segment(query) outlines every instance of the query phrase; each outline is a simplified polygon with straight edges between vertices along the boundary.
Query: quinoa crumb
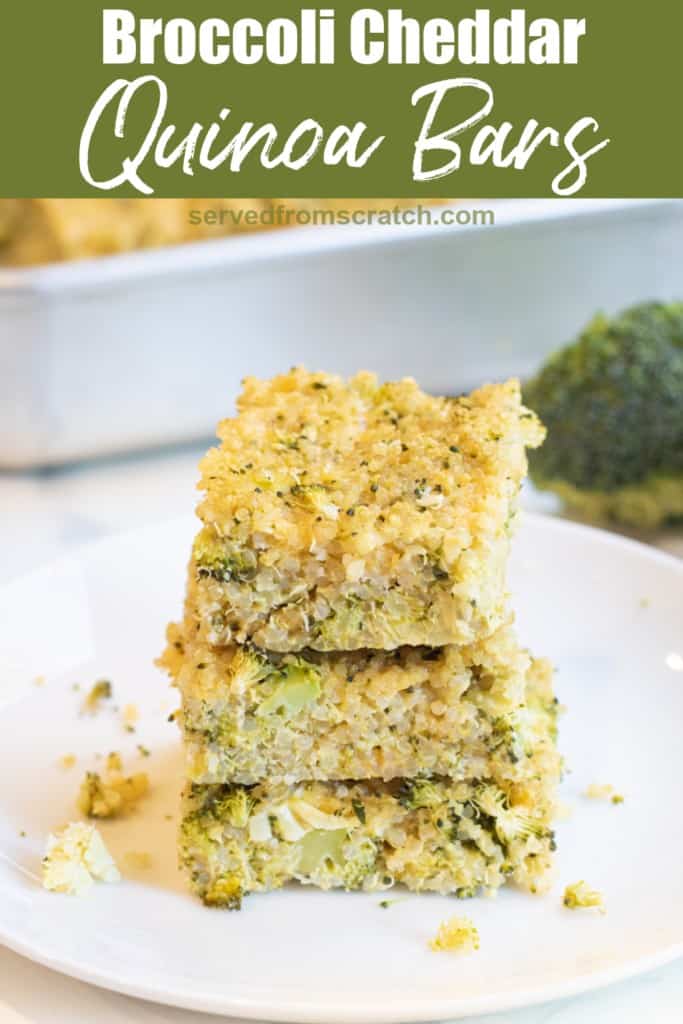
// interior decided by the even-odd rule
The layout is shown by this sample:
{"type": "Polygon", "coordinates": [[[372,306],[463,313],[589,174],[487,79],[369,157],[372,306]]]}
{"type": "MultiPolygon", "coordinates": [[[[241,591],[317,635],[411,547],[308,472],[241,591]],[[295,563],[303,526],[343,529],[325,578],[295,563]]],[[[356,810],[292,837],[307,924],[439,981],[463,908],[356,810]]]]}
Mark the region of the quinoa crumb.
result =
{"type": "Polygon", "coordinates": [[[435,937],[429,941],[429,948],[434,951],[470,953],[479,949],[480,945],[478,930],[470,919],[465,917],[452,917],[447,922],[442,922],[435,937]]]}
{"type": "Polygon", "coordinates": [[[35,677],[33,681],[35,686],[40,687],[45,684],[45,676],[41,675],[35,677]]]}
{"type": "Polygon", "coordinates": [[[132,704],[128,704],[123,707],[122,713],[124,728],[129,732],[135,732],[135,725],[139,718],[139,711],[136,705],[132,704]]]}
{"type": "Polygon", "coordinates": [[[590,888],[585,881],[582,880],[565,888],[563,899],[564,906],[572,910],[584,908],[594,908],[598,909],[600,913],[605,913],[604,903],[602,895],[599,891],[590,888]]]}
{"type": "Polygon", "coordinates": [[[624,802],[624,796],[616,792],[614,788],[611,784],[591,784],[585,790],[584,795],[591,799],[602,799],[607,800],[616,805],[620,804],[624,802]]]}
{"type": "Polygon", "coordinates": [[[111,681],[104,679],[100,679],[94,684],[87,695],[83,703],[82,710],[92,715],[99,711],[103,701],[111,699],[113,692],[111,681]]]}
{"type": "Polygon", "coordinates": [[[72,753],[63,755],[59,760],[60,767],[66,770],[70,769],[76,765],[77,761],[77,757],[72,753]]]}

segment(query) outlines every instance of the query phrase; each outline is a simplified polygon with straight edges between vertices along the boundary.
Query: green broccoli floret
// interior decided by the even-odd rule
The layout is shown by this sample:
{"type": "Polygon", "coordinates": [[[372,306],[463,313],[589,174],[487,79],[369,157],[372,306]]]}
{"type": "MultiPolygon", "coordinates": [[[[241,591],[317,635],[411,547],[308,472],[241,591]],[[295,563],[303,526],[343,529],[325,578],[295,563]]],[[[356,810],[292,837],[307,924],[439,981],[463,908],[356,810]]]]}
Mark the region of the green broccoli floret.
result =
{"type": "Polygon", "coordinates": [[[244,828],[247,824],[254,805],[254,801],[247,788],[240,786],[233,786],[226,784],[211,791],[209,796],[205,799],[203,810],[211,815],[218,821],[227,822],[235,828],[244,828]]]}
{"type": "Polygon", "coordinates": [[[276,677],[278,681],[272,693],[260,704],[256,713],[259,717],[280,714],[287,720],[293,717],[306,706],[319,698],[321,693],[321,673],[317,667],[301,658],[297,658],[284,665],[276,677]]]}
{"type": "Polygon", "coordinates": [[[545,445],[530,454],[530,476],[539,487],[556,491],[567,503],[592,518],[612,519],[629,525],[651,527],[683,515],[683,302],[667,304],[649,303],[630,308],[612,319],[596,316],[575,342],[554,355],[524,389],[524,401],[539,415],[549,430],[545,445]]]}
{"type": "Polygon", "coordinates": [[[221,582],[228,582],[233,579],[242,582],[248,582],[255,577],[257,570],[257,557],[254,551],[233,545],[217,536],[211,528],[205,527],[198,533],[193,546],[193,555],[198,578],[211,578],[221,582]]]}
{"type": "Polygon", "coordinates": [[[313,877],[320,884],[324,884],[327,877],[338,878],[347,889],[359,889],[365,879],[376,867],[377,849],[373,841],[366,836],[358,843],[349,847],[348,842],[349,835],[346,829],[328,831],[316,830],[310,832],[299,841],[300,855],[298,870],[303,876],[313,877]]]}
{"type": "Polygon", "coordinates": [[[344,885],[347,889],[356,889],[361,888],[364,881],[376,868],[377,856],[377,848],[374,842],[367,836],[353,851],[351,855],[347,855],[342,874],[344,885]]]}
{"type": "Polygon", "coordinates": [[[358,598],[351,594],[346,596],[344,606],[339,608],[325,619],[314,623],[314,634],[323,644],[323,649],[330,645],[339,649],[347,648],[352,649],[357,646],[356,639],[364,624],[364,618],[367,613],[367,606],[358,598]]]}
{"type": "Polygon", "coordinates": [[[298,843],[301,851],[298,869],[303,875],[311,875],[330,863],[341,867],[344,863],[343,847],[348,835],[345,829],[328,831],[318,830],[309,831],[298,843]]]}
{"type": "Polygon", "coordinates": [[[416,779],[402,782],[398,795],[398,799],[402,806],[412,810],[423,808],[432,808],[445,802],[443,796],[435,784],[429,779],[416,779]]]}
{"type": "Polygon", "coordinates": [[[236,649],[229,668],[231,685],[241,692],[245,692],[264,680],[275,671],[273,667],[263,655],[246,646],[241,646],[236,649]]]}
{"type": "Polygon", "coordinates": [[[234,875],[226,874],[215,879],[208,885],[202,894],[203,903],[208,907],[232,910],[240,910],[242,901],[244,895],[240,880],[234,875]]]}

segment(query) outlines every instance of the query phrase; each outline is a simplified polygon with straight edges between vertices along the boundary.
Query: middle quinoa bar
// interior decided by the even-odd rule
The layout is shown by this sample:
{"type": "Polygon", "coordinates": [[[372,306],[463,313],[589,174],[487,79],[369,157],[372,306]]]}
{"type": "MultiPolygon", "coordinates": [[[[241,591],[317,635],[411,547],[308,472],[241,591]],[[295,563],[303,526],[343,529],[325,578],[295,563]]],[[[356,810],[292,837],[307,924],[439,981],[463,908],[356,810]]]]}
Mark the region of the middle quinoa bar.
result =
{"type": "Polygon", "coordinates": [[[235,419],[223,421],[218,431],[221,444],[203,459],[201,487],[206,494],[197,511],[204,525],[193,546],[189,592],[206,640],[211,644],[250,643],[272,652],[377,649],[470,642],[493,631],[504,618],[505,570],[518,491],[526,470],[526,447],[540,444],[544,431],[534,414],[522,407],[518,381],[484,387],[467,396],[454,399],[426,396],[412,379],[380,385],[373,374],[362,373],[349,380],[299,369],[269,381],[246,379],[235,419]]]}
{"type": "Polygon", "coordinates": [[[543,733],[546,711],[553,706],[552,669],[545,659],[534,659],[520,646],[509,622],[490,636],[470,645],[439,648],[401,647],[392,652],[366,651],[328,653],[268,654],[254,648],[231,646],[220,648],[208,646],[186,622],[186,627],[170,626],[168,646],[162,661],[181,693],[187,776],[192,783],[252,783],[279,777],[290,781],[410,777],[429,774],[458,778],[504,776],[507,767],[526,757],[535,746],[539,725],[543,733]]]}

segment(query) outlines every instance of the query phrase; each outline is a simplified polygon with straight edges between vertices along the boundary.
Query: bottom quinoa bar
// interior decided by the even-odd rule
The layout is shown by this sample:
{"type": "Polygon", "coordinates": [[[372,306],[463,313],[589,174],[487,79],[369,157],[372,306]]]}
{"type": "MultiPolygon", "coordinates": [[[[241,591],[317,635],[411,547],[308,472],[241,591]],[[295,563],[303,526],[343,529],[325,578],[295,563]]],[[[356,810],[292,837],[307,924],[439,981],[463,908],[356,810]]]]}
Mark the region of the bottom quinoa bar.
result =
{"type": "Polygon", "coordinates": [[[551,830],[556,770],[506,789],[488,781],[456,782],[444,779],[396,780],[392,782],[304,783],[293,786],[280,785],[190,787],[185,796],[185,814],[181,828],[181,863],[190,875],[193,888],[207,905],[237,909],[246,894],[276,889],[293,880],[325,889],[337,887],[381,892],[399,882],[416,891],[432,891],[466,897],[497,889],[509,879],[532,892],[541,887],[551,865],[554,838],[551,830]]]}
{"type": "MultiPolygon", "coordinates": [[[[184,816],[180,832],[180,858],[198,895],[209,905],[237,908],[245,894],[274,889],[294,880],[326,889],[335,887],[380,891],[400,882],[412,890],[431,890],[463,897],[497,889],[509,879],[532,892],[540,889],[547,878],[555,845],[552,829],[555,793],[562,765],[555,744],[556,704],[544,700],[538,707],[529,745],[523,756],[499,761],[493,779],[484,761],[479,776],[461,780],[433,777],[355,782],[300,782],[268,781],[253,786],[189,784],[184,797],[184,816]]],[[[549,684],[548,663],[539,663],[530,674],[529,689],[545,690],[549,684]]]]}

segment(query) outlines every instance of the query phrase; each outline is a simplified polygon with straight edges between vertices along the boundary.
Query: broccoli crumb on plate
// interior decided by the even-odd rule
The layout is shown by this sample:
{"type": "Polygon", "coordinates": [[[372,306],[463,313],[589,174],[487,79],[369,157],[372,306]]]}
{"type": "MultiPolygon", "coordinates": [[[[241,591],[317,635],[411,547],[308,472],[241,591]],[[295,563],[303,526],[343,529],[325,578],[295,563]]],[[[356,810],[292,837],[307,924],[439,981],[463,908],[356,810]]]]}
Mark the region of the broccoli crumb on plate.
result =
{"type": "Polygon", "coordinates": [[[478,930],[469,918],[455,916],[441,924],[435,937],[430,940],[429,947],[432,951],[438,951],[464,953],[468,953],[478,950],[480,945],[478,930]]]}
{"type": "Polygon", "coordinates": [[[598,799],[609,800],[613,805],[618,805],[624,802],[624,796],[616,791],[611,784],[598,784],[592,783],[586,789],[584,795],[590,799],[598,799]]]}
{"type": "Polygon", "coordinates": [[[98,831],[94,826],[82,823],[70,823],[58,832],[49,836],[42,864],[42,884],[47,890],[74,895],[81,895],[88,891],[95,881],[118,882],[121,876],[98,831]]]}
{"type": "Polygon", "coordinates": [[[108,770],[104,776],[96,772],[87,772],[79,791],[77,803],[78,810],[87,817],[100,819],[118,817],[132,810],[149,789],[149,779],[147,773],[137,773],[127,776],[118,770],[108,770]]]}
{"type": "Polygon", "coordinates": [[[582,909],[597,908],[601,913],[605,913],[604,903],[602,895],[599,891],[593,889],[584,881],[582,880],[565,888],[563,899],[564,906],[571,910],[582,909]]]}
{"type": "Polygon", "coordinates": [[[106,762],[106,770],[111,773],[123,771],[123,764],[121,756],[117,751],[112,751],[107,755],[106,762]]]}
{"type": "Polygon", "coordinates": [[[94,714],[100,710],[103,702],[112,698],[113,694],[112,684],[109,680],[103,679],[97,681],[90,690],[83,701],[82,710],[87,713],[94,714]]]}
{"type": "Polygon", "coordinates": [[[524,389],[525,402],[542,418],[549,432],[545,445],[530,456],[530,477],[539,488],[555,491],[569,507],[591,519],[610,520],[629,526],[651,528],[683,516],[683,302],[667,304],[649,303],[635,306],[610,319],[602,315],[595,318],[574,343],[555,354],[524,389]]]}

